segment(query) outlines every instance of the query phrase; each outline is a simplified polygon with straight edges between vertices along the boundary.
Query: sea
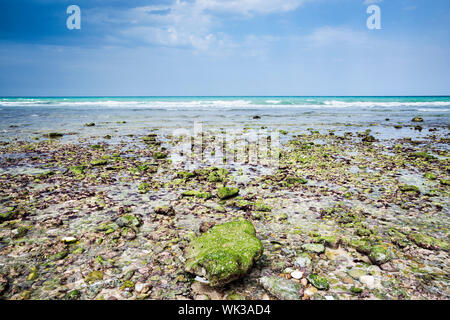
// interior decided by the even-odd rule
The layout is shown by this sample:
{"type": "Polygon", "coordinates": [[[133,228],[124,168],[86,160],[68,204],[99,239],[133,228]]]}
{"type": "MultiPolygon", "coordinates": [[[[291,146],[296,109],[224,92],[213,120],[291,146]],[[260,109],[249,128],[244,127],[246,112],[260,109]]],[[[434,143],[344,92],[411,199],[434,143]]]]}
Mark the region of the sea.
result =
{"type": "Polygon", "coordinates": [[[404,96],[394,97],[362,97],[352,96],[346,97],[282,96],[234,96],[178,97],[0,97],[0,140],[5,141],[13,139],[32,139],[50,132],[73,133],[64,137],[63,141],[68,141],[82,137],[99,137],[106,134],[120,136],[144,134],[156,129],[168,134],[177,129],[192,129],[195,123],[201,123],[203,129],[254,128],[264,128],[270,130],[285,130],[292,135],[305,133],[312,130],[340,133],[369,130],[379,139],[406,137],[418,138],[431,134],[429,129],[439,128],[441,134],[447,135],[450,124],[450,96],[408,97],[404,96]],[[425,120],[421,123],[414,123],[410,120],[415,117],[421,117],[425,120]],[[86,127],[87,123],[95,123],[95,126],[86,127]],[[421,130],[417,130],[417,125],[421,125],[421,130]]]}

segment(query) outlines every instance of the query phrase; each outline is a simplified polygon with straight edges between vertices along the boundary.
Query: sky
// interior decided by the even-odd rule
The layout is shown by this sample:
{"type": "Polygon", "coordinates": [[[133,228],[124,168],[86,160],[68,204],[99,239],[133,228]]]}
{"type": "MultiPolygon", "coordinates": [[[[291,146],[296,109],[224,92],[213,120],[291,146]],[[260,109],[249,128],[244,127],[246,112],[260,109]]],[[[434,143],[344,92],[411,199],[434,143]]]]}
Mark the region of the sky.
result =
{"type": "Polygon", "coordinates": [[[0,0],[0,96],[292,96],[405,95],[450,95],[450,1],[445,0],[153,0],[0,0]],[[69,5],[78,5],[81,10],[81,29],[69,30],[65,24],[69,16],[66,11],[69,5]],[[378,5],[381,13],[381,29],[370,30],[365,23],[371,14],[366,11],[370,5],[378,5]]]}

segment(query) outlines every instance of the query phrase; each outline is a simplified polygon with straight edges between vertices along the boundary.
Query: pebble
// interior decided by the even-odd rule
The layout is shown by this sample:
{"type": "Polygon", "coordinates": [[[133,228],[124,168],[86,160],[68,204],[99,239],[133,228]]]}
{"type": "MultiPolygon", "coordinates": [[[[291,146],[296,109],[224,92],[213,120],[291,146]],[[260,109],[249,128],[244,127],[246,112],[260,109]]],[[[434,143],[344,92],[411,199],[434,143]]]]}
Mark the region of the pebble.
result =
{"type": "Polygon", "coordinates": [[[362,275],[359,279],[360,282],[367,286],[367,288],[372,289],[376,288],[375,287],[375,278],[373,276],[365,275],[363,277],[362,275]]]}
{"type": "Polygon", "coordinates": [[[297,280],[302,278],[303,276],[303,272],[296,270],[292,272],[291,273],[292,278],[297,279],[297,280]]]}

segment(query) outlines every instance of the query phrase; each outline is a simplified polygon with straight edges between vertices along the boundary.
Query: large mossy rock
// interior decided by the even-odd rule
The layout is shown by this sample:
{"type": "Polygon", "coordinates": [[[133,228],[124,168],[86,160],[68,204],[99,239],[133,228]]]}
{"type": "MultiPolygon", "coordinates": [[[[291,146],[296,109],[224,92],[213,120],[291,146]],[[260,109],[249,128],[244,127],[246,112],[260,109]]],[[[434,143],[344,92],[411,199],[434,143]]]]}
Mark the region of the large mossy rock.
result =
{"type": "Polygon", "coordinates": [[[256,231],[252,224],[246,220],[238,220],[215,226],[197,238],[193,239],[190,245],[186,250],[186,271],[209,279],[209,286],[221,286],[244,276],[252,266],[254,262],[262,256],[263,247],[260,241],[256,236],[256,231]]]}

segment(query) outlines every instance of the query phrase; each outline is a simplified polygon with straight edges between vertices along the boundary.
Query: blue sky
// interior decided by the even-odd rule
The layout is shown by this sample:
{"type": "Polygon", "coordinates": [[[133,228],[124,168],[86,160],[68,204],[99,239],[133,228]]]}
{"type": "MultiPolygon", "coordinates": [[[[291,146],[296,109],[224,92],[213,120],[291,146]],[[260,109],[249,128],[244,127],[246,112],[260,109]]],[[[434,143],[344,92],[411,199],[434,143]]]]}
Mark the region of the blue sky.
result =
{"type": "Polygon", "coordinates": [[[175,95],[450,95],[450,0],[188,0],[69,0],[0,0],[0,96],[175,95]],[[366,27],[367,7],[373,2],[381,8],[382,30],[370,30],[366,27]],[[66,25],[66,8],[74,3],[81,8],[81,30],[67,30],[66,25]]]}

